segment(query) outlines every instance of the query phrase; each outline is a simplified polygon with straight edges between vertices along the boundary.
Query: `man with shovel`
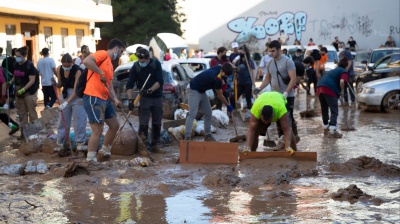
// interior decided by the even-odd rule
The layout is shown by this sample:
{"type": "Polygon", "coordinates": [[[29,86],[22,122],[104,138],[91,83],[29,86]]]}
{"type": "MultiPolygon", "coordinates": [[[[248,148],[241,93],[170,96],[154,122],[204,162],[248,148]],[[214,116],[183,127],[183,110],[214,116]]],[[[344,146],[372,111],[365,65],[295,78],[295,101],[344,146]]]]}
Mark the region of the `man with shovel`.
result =
{"type": "Polygon", "coordinates": [[[296,143],[292,130],[290,122],[290,116],[286,107],[286,100],[282,94],[278,92],[265,92],[258,97],[255,101],[251,109],[250,122],[246,137],[246,147],[243,152],[256,151],[258,144],[258,139],[259,135],[265,136],[268,128],[272,122],[278,122],[283,131],[284,135],[284,146],[285,150],[291,153],[297,150],[296,143]]]}

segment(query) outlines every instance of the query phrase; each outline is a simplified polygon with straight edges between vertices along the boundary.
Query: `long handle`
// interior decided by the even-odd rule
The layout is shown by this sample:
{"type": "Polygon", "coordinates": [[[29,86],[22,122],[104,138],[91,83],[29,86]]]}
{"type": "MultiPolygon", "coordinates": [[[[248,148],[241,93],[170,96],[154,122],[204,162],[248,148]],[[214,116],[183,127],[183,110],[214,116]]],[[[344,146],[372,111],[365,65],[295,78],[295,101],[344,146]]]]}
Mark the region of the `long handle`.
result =
{"type": "Polygon", "coordinates": [[[136,107],[141,97],[141,93],[148,81],[151,75],[151,73],[150,73],[145,81],[145,82],[140,90],[139,94],[137,96],[134,101],[134,104],[136,107]]]}

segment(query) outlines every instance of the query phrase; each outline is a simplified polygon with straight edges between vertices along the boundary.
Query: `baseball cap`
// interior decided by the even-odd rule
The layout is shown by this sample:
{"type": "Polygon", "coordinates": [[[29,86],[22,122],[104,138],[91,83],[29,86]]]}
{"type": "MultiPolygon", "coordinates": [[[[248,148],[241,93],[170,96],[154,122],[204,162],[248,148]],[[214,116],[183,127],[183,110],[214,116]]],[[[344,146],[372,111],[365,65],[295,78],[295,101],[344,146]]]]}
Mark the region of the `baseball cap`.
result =
{"type": "Polygon", "coordinates": [[[233,42],[231,45],[232,48],[238,48],[238,46],[239,46],[237,42],[233,42]]]}

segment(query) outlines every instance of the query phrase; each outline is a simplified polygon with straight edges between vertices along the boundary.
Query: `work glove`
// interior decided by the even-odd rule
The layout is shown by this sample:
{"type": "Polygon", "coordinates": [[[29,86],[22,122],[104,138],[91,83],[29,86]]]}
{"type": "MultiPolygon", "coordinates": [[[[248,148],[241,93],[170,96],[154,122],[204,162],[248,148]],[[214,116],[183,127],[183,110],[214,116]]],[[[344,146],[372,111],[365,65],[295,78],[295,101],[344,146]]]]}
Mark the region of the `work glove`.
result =
{"type": "Polygon", "coordinates": [[[248,146],[244,146],[242,151],[245,155],[250,152],[251,152],[251,148],[248,146]]]}
{"type": "Polygon", "coordinates": [[[255,88],[253,91],[254,96],[255,95],[258,95],[261,90],[259,88],[255,88]]]}
{"type": "Polygon", "coordinates": [[[233,110],[233,107],[230,105],[227,106],[227,110],[229,113],[233,112],[234,108],[233,110]]]}
{"type": "Polygon", "coordinates": [[[3,107],[4,110],[8,110],[9,109],[9,105],[8,104],[4,104],[3,107]]]}
{"type": "Polygon", "coordinates": [[[287,99],[288,93],[285,91],[283,94],[284,98],[287,99]]]}
{"type": "Polygon", "coordinates": [[[21,89],[17,91],[18,96],[19,95],[23,95],[25,93],[25,89],[23,88],[21,88],[21,89]]]}
{"type": "Polygon", "coordinates": [[[6,102],[6,96],[4,95],[2,96],[1,97],[1,101],[0,99],[1,104],[7,103],[6,102]]]}
{"type": "Polygon", "coordinates": [[[128,107],[130,111],[134,110],[134,100],[129,100],[128,107]]]}
{"type": "Polygon", "coordinates": [[[58,108],[60,111],[64,110],[68,104],[68,102],[66,101],[62,103],[58,108]]]}
{"type": "Polygon", "coordinates": [[[143,89],[141,93],[143,95],[141,96],[146,96],[152,94],[152,90],[150,89],[145,89],[147,90],[143,89]]]}
{"type": "Polygon", "coordinates": [[[295,151],[289,146],[290,147],[286,148],[286,152],[287,150],[290,154],[290,155],[294,154],[295,151]]]}

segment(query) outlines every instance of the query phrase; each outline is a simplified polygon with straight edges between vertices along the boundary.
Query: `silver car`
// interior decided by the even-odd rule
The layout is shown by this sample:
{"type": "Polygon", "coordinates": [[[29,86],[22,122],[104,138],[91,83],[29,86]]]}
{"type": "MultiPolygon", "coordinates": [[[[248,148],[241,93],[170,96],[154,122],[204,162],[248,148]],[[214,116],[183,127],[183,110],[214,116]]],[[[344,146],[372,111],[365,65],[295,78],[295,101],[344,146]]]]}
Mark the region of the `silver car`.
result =
{"type": "Polygon", "coordinates": [[[357,96],[357,100],[359,104],[359,108],[369,110],[391,112],[399,112],[400,104],[400,79],[399,75],[394,77],[390,77],[377,80],[369,82],[364,84],[361,91],[357,96]]]}

